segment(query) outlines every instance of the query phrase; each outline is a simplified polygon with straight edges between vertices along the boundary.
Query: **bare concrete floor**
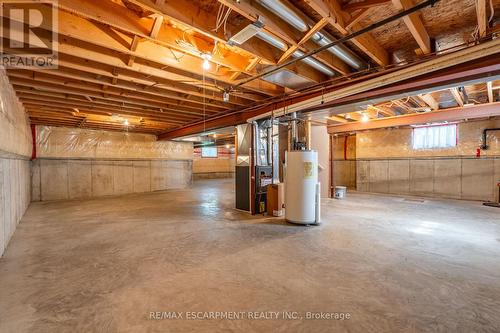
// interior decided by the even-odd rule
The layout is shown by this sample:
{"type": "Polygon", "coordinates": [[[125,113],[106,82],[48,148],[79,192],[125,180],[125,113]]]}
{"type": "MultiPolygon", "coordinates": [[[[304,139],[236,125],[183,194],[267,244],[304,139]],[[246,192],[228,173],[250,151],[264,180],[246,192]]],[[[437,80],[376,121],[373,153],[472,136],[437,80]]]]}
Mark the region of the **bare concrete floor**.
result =
{"type": "Polygon", "coordinates": [[[232,182],[225,180],[198,181],[192,189],[103,199],[32,204],[14,236],[0,264],[0,332],[333,332],[500,332],[500,210],[483,206],[479,203],[447,200],[406,201],[402,198],[351,193],[344,201],[329,200],[323,204],[324,224],[318,227],[301,227],[286,225],[282,221],[248,216],[232,209],[232,182]],[[243,311],[242,319],[249,317],[248,311],[289,311],[297,320],[274,319],[206,320],[187,320],[187,312],[194,311],[243,311]],[[350,320],[305,320],[307,311],[350,313],[350,320]],[[150,311],[181,312],[183,319],[150,320],[150,311]]]}

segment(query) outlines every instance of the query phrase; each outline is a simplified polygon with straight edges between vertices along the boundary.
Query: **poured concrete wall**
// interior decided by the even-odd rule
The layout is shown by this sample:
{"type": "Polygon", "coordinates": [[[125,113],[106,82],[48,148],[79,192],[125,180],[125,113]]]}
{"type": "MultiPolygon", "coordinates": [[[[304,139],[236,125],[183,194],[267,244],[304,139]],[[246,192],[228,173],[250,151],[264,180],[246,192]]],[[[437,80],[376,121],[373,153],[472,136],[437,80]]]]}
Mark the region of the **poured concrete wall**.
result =
{"type": "Polygon", "coordinates": [[[29,158],[31,155],[32,143],[31,132],[26,114],[22,105],[18,100],[8,80],[4,70],[0,67],[0,257],[3,254],[17,226],[28,206],[30,202],[30,163],[29,158]]]}
{"type": "Polygon", "coordinates": [[[38,159],[33,162],[32,193],[32,201],[39,201],[73,199],[80,199],[134,193],[138,193],[183,188],[191,185],[192,173],[192,161],[186,160],[177,161],[173,160],[83,160],[61,159],[38,159]]]}
{"type": "Polygon", "coordinates": [[[73,128],[37,126],[37,145],[38,157],[33,163],[32,192],[32,201],[78,199],[156,191],[186,187],[192,182],[193,144],[186,142],[157,141],[154,135],[73,128]]]}
{"type": "Polygon", "coordinates": [[[329,174],[330,166],[329,157],[330,159],[329,146],[329,135],[326,126],[311,126],[311,149],[318,152],[318,163],[320,167],[318,174],[318,179],[321,184],[321,197],[328,197],[329,195],[330,178],[329,174]]]}
{"type": "Polygon", "coordinates": [[[356,135],[348,135],[346,136],[337,136],[332,138],[333,176],[333,182],[334,186],[345,186],[352,189],[356,188],[356,135]]]}
{"type": "Polygon", "coordinates": [[[24,214],[30,202],[30,161],[26,159],[14,158],[0,158],[0,256],[2,255],[15,231],[17,226],[24,214]]]}
{"type": "Polygon", "coordinates": [[[218,147],[218,157],[214,158],[203,158],[201,155],[201,148],[194,149],[193,170],[193,180],[202,179],[229,178],[233,178],[235,174],[235,152],[233,148],[218,147]]]}
{"type": "MultiPolygon", "coordinates": [[[[354,169],[357,191],[383,193],[404,194],[474,200],[490,201],[498,200],[498,188],[497,184],[500,180],[500,132],[491,132],[488,136],[488,142],[490,149],[481,151],[480,159],[475,156],[477,148],[481,145],[481,137],[483,129],[488,128],[500,127],[500,120],[493,119],[484,121],[474,121],[458,124],[458,145],[452,148],[419,150],[412,149],[412,130],[408,128],[394,129],[382,129],[357,133],[355,142],[349,142],[349,149],[355,148],[356,154],[356,161],[354,166],[347,162],[336,162],[338,179],[353,179],[346,175],[351,175],[354,169]]],[[[340,153],[336,150],[335,157],[340,153]]]]}
{"type": "Polygon", "coordinates": [[[500,179],[500,158],[487,157],[482,159],[466,158],[442,158],[408,159],[364,160],[357,160],[357,190],[362,191],[381,193],[404,194],[474,200],[490,201],[498,200],[498,189],[496,185],[500,179]]]}
{"type": "Polygon", "coordinates": [[[199,158],[193,160],[193,175],[194,179],[201,179],[224,178],[229,178],[234,177],[235,171],[235,158],[199,158]]]}

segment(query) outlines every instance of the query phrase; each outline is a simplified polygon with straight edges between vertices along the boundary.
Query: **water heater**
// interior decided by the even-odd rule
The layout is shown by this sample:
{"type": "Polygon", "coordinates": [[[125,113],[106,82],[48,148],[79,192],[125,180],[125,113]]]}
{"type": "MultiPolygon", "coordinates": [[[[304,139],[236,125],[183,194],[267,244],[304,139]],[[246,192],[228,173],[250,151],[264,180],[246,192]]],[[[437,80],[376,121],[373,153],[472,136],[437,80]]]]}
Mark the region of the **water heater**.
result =
{"type": "Polygon", "coordinates": [[[299,224],[318,224],[320,221],[320,192],[318,180],[318,155],[316,151],[306,150],[299,150],[286,152],[285,190],[285,217],[288,222],[299,224]]]}

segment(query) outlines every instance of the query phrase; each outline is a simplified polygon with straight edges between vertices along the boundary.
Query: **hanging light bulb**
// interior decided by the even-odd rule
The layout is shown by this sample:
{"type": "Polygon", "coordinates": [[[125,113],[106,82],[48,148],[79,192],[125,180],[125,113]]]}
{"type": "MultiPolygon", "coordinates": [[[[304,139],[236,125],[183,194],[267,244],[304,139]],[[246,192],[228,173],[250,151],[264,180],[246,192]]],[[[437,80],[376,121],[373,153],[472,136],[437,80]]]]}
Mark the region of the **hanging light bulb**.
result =
{"type": "Polygon", "coordinates": [[[223,101],[225,102],[229,102],[230,97],[229,92],[225,91],[224,90],[223,97],[223,101]]]}
{"type": "Polygon", "coordinates": [[[203,62],[203,69],[206,70],[210,69],[210,64],[208,60],[206,58],[203,62]]]}
{"type": "Polygon", "coordinates": [[[370,119],[367,113],[362,113],[362,116],[361,121],[364,122],[368,122],[370,119]]]}
{"type": "Polygon", "coordinates": [[[200,56],[204,59],[202,66],[203,69],[205,70],[209,70],[210,68],[210,64],[209,60],[211,59],[211,55],[205,53],[200,56]]]}
{"type": "Polygon", "coordinates": [[[128,119],[125,119],[124,124],[125,126],[129,126],[129,122],[128,119]]]}

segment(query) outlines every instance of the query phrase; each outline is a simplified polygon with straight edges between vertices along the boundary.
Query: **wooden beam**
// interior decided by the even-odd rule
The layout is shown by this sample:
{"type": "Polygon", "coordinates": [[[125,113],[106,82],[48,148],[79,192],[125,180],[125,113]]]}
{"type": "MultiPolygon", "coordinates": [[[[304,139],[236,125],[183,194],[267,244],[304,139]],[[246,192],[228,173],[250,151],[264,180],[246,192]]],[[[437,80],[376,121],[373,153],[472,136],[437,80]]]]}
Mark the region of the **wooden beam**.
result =
{"type": "MultiPolygon", "coordinates": [[[[125,116],[130,116],[141,117],[152,120],[166,122],[170,123],[174,125],[180,125],[188,123],[191,120],[181,120],[169,117],[161,113],[145,112],[141,113],[129,110],[119,110],[119,112],[115,109],[110,109],[94,107],[93,108],[81,107],[78,113],[94,114],[101,115],[105,115],[110,116],[114,114],[119,114],[125,116]]],[[[74,114],[73,110],[70,106],[58,104],[49,106],[48,103],[39,102],[35,100],[36,101],[25,101],[24,106],[26,110],[40,110],[46,112],[54,112],[63,113],[74,114]]]]}
{"type": "MultiPolygon", "coordinates": [[[[64,94],[70,94],[85,97],[90,103],[95,101],[91,98],[98,99],[103,99],[107,101],[121,102],[125,100],[130,105],[134,105],[141,107],[163,109],[171,109],[180,114],[200,115],[202,112],[202,107],[198,105],[194,106],[183,104],[182,105],[176,102],[172,103],[168,101],[154,99],[143,98],[139,96],[127,94],[122,94],[114,90],[108,90],[105,97],[100,91],[82,85],[72,85],[72,86],[50,82],[44,81],[39,77],[34,80],[24,79],[9,75],[11,84],[26,88],[23,90],[19,89],[19,91],[24,91],[29,88],[36,88],[42,91],[59,93],[64,94]]],[[[222,111],[219,109],[214,109],[208,106],[205,111],[209,114],[216,114],[222,111]]]]}
{"type": "Polygon", "coordinates": [[[493,89],[492,81],[488,81],[487,84],[487,91],[488,99],[489,103],[493,103],[494,102],[493,89]]]}
{"type": "Polygon", "coordinates": [[[487,34],[488,25],[487,10],[487,1],[485,0],[476,0],[476,13],[477,17],[479,34],[479,38],[484,38],[487,34]]]}
{"type": "Polygon", "coordinates": [[[349,123],[338,125],[330,125],[328,128],[328,133],[333,134],[374,129],[391,127],[415,125],[447,121],[458,121],[466,119],[471,119],[498,116],[500,115],[500,103],[492,103],[490,104],[482,104],[469,107],[461,107],[444,109],[423,113],[417,113],[400,116],[372,120],[364,123],[361,122],[349,123]]]}
{"type": "Polygon", "coordinates": [[[348,120],[343,117],[336,115],[333,115],[325,117],[328,121],[329,120],[339,123],[346,123],[350,121],[348,120]]]}
{"type": "Polygon", "coordinates": [[[464,105],[463,97],[462,96],[458,89],[458,88],[454,87],[456,88],[450,88],[449,90],[455,100],[459,106],[463,107],[464,105]]]}
{"type": "MultiPolygon", "coordinates": [[[[349,32],[346,28],[346,21],[349,14],[343,11],[338,1],[339,0],[305,0],[314,10],[324,18],[328,19],[330,24],[344,36],[349,34],[349,32]]],[[[390,63],[389,56],[386,50],[375,40],[371,34],[367,33],[351,40],[353,43],[364,52],[378,64],[381,66],[386,66],[390,63]]],[[[358,23],[351,26],[353,30],[360,30],[361,28],[358,23]]]]}
{"type": "Polygon", "coordinates": [[[392,109],[388,109],[381,106],[378,106],[372,105],[367,107],[369,111],[373,110],[385,116],[391,117],[389,116],[395,116],[396,114],[392,109]]]}
{"type": "MultiPolygon", "coordinates": [[[[132,39],[132,41],[130,45],[130,51],[135,52],[137,49],[137,47],[141,39],[139,36],[135,35],[134,35],[132,39]]],[[[129,59],[127,64],[129,67],[132,66],[135,60],[135,56],[131,55],[130,54],[129,59]]]]}
{"type": "MultiPolygon", "coordinates": [[[[158,2],[147,0],[126,0],[153,13],[165,16],[168,20],[184,27],[189,28],[194,31],[219,42],[226,43],[227,39],[222,30],[214,31],[215,21],[216,15],[198,6],[193,2],[188,0],[164,1],[158,2]]],[[[263,48],[263,44],[257,41],[252,40],[237,48],[251,57],[260,56],[270,65],[275,61],[265,56],[266,52],[259,54],[263,48]]],[[[229,21],[226,25],[226,31],[229,36],[233,35],[240,29],[229,21]]]]}
{"type": "Polygon", "coordinates": [[[500,75],[500,62],[496,55],[500,50],[500,39],[476,45],[470,48],[445,55],[414,66],[376,74],[368,80],[364,78],[354,79],[350,82],[332,86],[324,91],[305,93],[296,96],[292,96],[278,102],[258,108],[249,109],[206,120],[202,123],[195,123],[161,134],[158,139],[166,140],[199,133],[205,129],[209,130],[244,123],[249,119],[259,116],[263,117],[273,114],[281,114],[282,109],[287,108],[289,112],[300,111],[307,113],[358,103],[372,99],[381,98],[390,99],[401,94],[416,94],[424,90],[441,89],[461,82],[495,77],[500,75]],[[324,97],[330,97],[326,101],[324,97]]]}
{"type": "Polygon", "coordinates": [[[412,108],[405,103],[399,100],[394,100],[390,102],[394,104],[397,106],[401,109],[404,110],[405,113],[412,113],[414,112],[412,108]]]}
{"type": "MultiPolygon", "coordinates": [[[[215,20],[215,16],[187,0],[180,0],[156,3],[148,0],[126,0],[154,14],[150,17],[140,18],[133,12],[124,7],[110,1],[96,1],[62,0],[57,3],[61,8],[85,18],[104,23],[122,31],[137,35],[147,39],[152,39],[150,35],[152,23],[157,16],[165,17],[179,26],[180,35],[189,28],[189,32],[194,31],[222,43],[228,42],[222,31],[217,33],[212,31],[215,20]]],[[[253,40],[245,44],[252,52],[245,49],[229,48],[228,50],[232,57],[238,57],[244,59],[250,57],[260,56],[270,64],[274,64],[274,59],[270,59],[265,55],[269,54],[261,42],[253,40]],[[237,52],[232,51],[237,49],[237,52]]],[[[175,30],[172,26],[164,24],[154,40],[159,43],[163,43],[163,38],[179,36],[179,32],[169,36],[169,31],[175,30]]],[[[238,28],[229,21],[226,26],[228,34],[235,34],[238,28]]],[[[206,39],[196,37],[201,44],[207,45],[206,39]]],[[[214,55],[212,61],[217,62],[218,58],[214,55]]]]}
{"type": "Polygon", "coordinates": [[[433,110],[437,110],[440,108],[439,104],[434,98],[431,94],[421,94],[417,96],[420,100],[421,100],[433,110]]]}
{"type": "MultiPolygon", "coordinates": [[[[307,40],[304,40],[301,45],[296,45],[305,37],[295,30],[287,23],[275,14],[271,12],[256,2],[251,0],[240,0],[236,2],[232,0],[217,0],[221,3],[237,12],[252,22],[255,22],[261,16],[265,22],[264,30],[269,34],[289,45],[289,53],[287,56],[291,55],[296,50],[300,50],[303,52],[317,48],[317,45],[307,40]],[[290,50],[291,47],[295,47],[294,49],[290,50]]],[[[320,55],[315,55],[312,57],[325,65],[342,74],[350,73],[347,65],[337,57],[323,57],[320,55]]]]}
{"type": "MultiPolygon", "coordinates": [[[[204,103],[193,98],[191,99],[176,95],[170,95],[162,90],[153,88],[144,87],[140,88],[138,85],[121,83],[115,87],[106,85],[102,86],[99,79],[92,80],[82,75],[82,77],[76,77],[65,72],[61,73],[60,70],[54,71],[50,71],[42,69],[25,70],[19,69],[9,69],[7,71],[9,78],[24,79],[36,84],[47,83],[59,86],[61,91],[65,91],[64,87],[80,89],[82,91],[98,93],[103,96],[107,95],[111,95],[134,98],[146,101],[150,101],[175,105],[182,105],[191,108],[197,109],[202,107],[204,103]]],[[[211,102],[207,109],[215,111],[222,111],[232,108],[222,103],[218,104],[211,102]]]]}
{"type": "Polygon", "coordinates": [[[111,80],[116,88],[121,88],[141,92],[139,93],[150,94],[181,100],[187,100],[200,103],[208,103],[226,108],[230,108],[236,106],[248,105],[248,100],[237,96],[233,96],[230,102],[224,102],[222,97],[218,94],[212,94],[209,90],[204,95],[202,90],[197,87],[181,82],[173,81],[158,77],[142,75],[134,71],[120,71],[114,75],[111,73],[110,66],[103,64],[87,61],[74,57],[70,57],[66,55],[60,55],[59,60],[59,66],[57,70],[32,68],[32,72],[43,73],[60,77],[63,79],[73,79],[102,84],[109,87],[111,80]]]}
{"type": "Polygon", "coordinates": [[[328,19],[326,18],[322,18],[306,33],[298,43],[290,47],[285,52],[279,60],[277,65],[284,63],[298,48],[304,44],[315,34],[319,31],[327,24],[328,24],[328,19]]]}
{"type": "Polygon", "coordinates": [[[344,11],[351,12],[362,9],[366,9],[387,4],[390,0],[366,0],[358,2],[350,3],[349,3],[343,6],[342,8],[344,11]]]}
{"type": "MultiPolygon", "coordinates": [[[[173,56],[171,50],[147,41],[140,43],[136,52],[131,52],[128,48],[102,32],[93,25],[88,25],[88,21],[76,17],[72,20],[78,20],[80,25],[79,29],[63,20],[59,20],[59,34],[66,36],[71,36],[71,38],[60,38],[58,45],[59,54],[76,56],[82,59],[91,60],[99,63],[111,65],[115,68],[130,69],[146,74],[170,79],[174,81],[187,82],[203,86],[202,77],[199,70],[202,66],[202,60],[196,57],[184,56],[181,61],[173,56]],[[127,66],[120,57],[131,55],[149,62],[135,62],[132,67],[127,66]],[[87,42],[79,44],[78,40],[83,41],[92,40],[93,46],[89,47],[87,42]],[[84,30],[80,27],[86,24],[88,29],[84,30]]],[[[282,94],[284,89],[268,82],[259,80],[244,86],[244,91],[253,93],[246,99],[254,101],[265,98],[258,95],[265,94],[269,96],[282,94]]],[[[231,82],[229,74],[213,73],[205,73],[205,90],[210,90],[222,94],[221,89],[215,86],[228,86],[231,82]]],[[[50,39],[50,33],[46,30],[43,39],[50,39]]],[[[133,39],[124,34],[123,39],[133,39]]],[[[6,52],[15,52],[15,50],[5,49],[6,52]]],[[[242,93],[240,97],[246,97],[242,93]]],[[[40,37],[44,31],[40,32],[40,37]]]]}
{"type": "Polygon", "coordinates": [[[370,8],[364,8],[360,10],[356,13],[356,14],[352,16],[350,20],[346,26],[345,29],[351,31],[352,27],[356,25],[370,13],[370,8]]]}
{"type": "MultiPolygon", "coordinates": [[[[413,36],[420,48],[423,54],[428,54],[432,52],[431,40],[421,18],[420,13],[412,13],[412,14],[405,16],[403,20],[413,36]]],[[[411,8],[415,6],[414,0],[392,0],[392,2],[397,9],[401,11],[411,8]]]]}
{"type": "MultiPolygon", "coordinates": [[[[182,29],[176,28],[171,25],[161,25],[156,38],[151,38],[150,33],[151,18],[140,19],[128,9],[108,1],[96,3],[90,2],[81,2],[74,0],[62,0],[58,2],[60,7],[68,11],[58,11],[59,21],[58,33],[80,40],[111,49],[127,54],[127,59],[131,56],[135,56],[135,62],[140,58],[161,63],[167,65],[166,69],[173,68],[190,72],[194,74],[199,73],[203,60],[200,56],[200,51],[208,52],[212,51],[214,44],[200,38],[197,41],[199,45],[203,45],[203,50],[184,48],[179,42],[186,33],[182,29]],[[126,41],[126,45],[132,44],[133,36],[140,36],[144,41],[138,45],[136,51],[132,51],[120,41],[126,41]],[[105,24],[114,28],[112,35],[103,34],[103,29],[100,25],[105,24]],[[184,53],[176,57],[172,50],[184,53]],[[86,19],[95,21],[93,25],[86,19]]],[[[250,59],[240,53],[234,52],[229,48],[225,47],[221,51],[213,54],[211,61],[232,70],[244,71],[250,59]]],[[[283,88],[263,80],[258,80],[250,90],[266,94],[270,96],[283,93],[283,88]]],[[[231,82],[229,72],[224,74],[207,71],[206,77],[216,80],[231,82]]],[[[43,22],[41,27],[48,29],[43,22]]],[[[242,89],[248,89],[245,85],[242,89]]]]}
{"type": "Polygon", "coordinates": [[[138,116],[142,115],[155,114],[161,115],[163,113],[167,117],[178,120],[189,121],[202,118],[203,114],[182,114],[173,109],[161,108],[142,108],[132,104],[126,104],[114,103],[111,101],[98,100],[92,103],[86,102],[74,96],[66,96],[52,92],[31,91],[27,89],[18,88],[18,97],[22,100],[29,101],[29,103],[50,106],[50,103],[54,103],[54,106],[63,106],[69,108],[86,108],[91,109],[95,108],[100,109],[114,110],[113,112],[118,113],[122,110],[134,111],[138,116]]]}
{"type": "MultiPolygon", "coordinates": [[[[252,72],[259,63],[260,63],[261,59],[259,58],[254,58],[249,64],[246,68],[245,70],[248,72],[252,72]]],[[[236,80],[241,73],[242,72],[235,72],[231,77],[231,79],[236,80]]]]}

